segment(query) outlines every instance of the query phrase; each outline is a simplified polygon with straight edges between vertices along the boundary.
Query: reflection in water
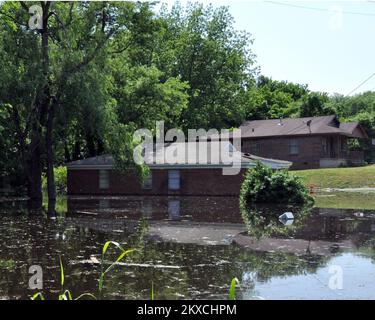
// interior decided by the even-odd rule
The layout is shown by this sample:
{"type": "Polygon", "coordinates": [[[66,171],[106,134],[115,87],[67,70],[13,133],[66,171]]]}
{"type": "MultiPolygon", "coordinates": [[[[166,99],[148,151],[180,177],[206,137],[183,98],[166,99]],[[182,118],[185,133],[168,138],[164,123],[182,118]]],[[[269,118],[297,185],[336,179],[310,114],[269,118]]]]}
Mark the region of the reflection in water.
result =
{"type": "Polygon", "coordinates": [[[180,207],[181,203],[180,200],[169,200],[168,203],[168,211],[169,219],[177,221],[180,220],[181,213],[180,212],[180,207]]]}
{"type": "Polygon", "coordinates": [[[58,258],[60,254],[65,264],[66,286],[76,295],[85,292],[97,293],[98,265],[90,262],[90,258],[99,254],[103,243],[109,240],[118,241],[128,248],[141,249],[128,259],[126,268],[119,266],[108,276],[105,288],[105,297],[112,299],[150,299],[151,281],[155,283],[156,299],[205,298],[226,299],[231,278],[238,277],[242,283],[240,298],[249,299],[259,295],[268,298],[338,298],[375,297],[375,285],[369,278],[375,271],[375,212],[354,210],[314,209],[300,215],[293,209],[295,220],[294,226],[284,226],[277,217],[286,210],[271,208],[257,209],[269,213],[274,210],[279,213],[274,220],[271,214],[260,222],[255,231],[262,235],[250,244],[240,242],[246,230],[236,198],[146,198],[128,197],[130,198],[69,199],[67,211],[52,218],[47,215],[29,215],[24,202],[5,202],[0,205],[0,298],[27,298],[34,292],[27,288],[29,279],[28,268],[32,265],[42,265],[44,274],[44,290],[48,297],[55,297],[59,286],[58,258]],[[329,268],[332,263],[341,264],[345,272],[344,289],[340,296],[328,289],[329,268]],[[313,288],[313,292],[306,291],[306,282],[313,288]],[[233,239],[242,246],[231,244],[233,239]]]}

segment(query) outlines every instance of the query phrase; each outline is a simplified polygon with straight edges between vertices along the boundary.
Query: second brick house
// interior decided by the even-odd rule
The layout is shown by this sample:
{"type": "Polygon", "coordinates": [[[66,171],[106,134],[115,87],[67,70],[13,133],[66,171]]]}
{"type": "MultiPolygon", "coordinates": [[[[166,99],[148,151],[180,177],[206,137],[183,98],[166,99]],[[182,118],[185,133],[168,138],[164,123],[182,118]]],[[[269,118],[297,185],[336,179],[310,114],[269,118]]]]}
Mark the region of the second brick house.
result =
{"type": "Polygon", "coordinates": [[[263,120],[249,121],[245,123],[240,127],[242,136],[242,152],[253,154],[262,157],[278,159],[289,161],[293,163],[292,169],[311,169],[318,168],[339,167],[345,165],[360,165],[364,163],[364,155],[362,151],[353,151],[349,150],[349,141],[356,139],[368,139],[368,135],[358,122],[345,123],[341,123],[334,114],[330,116],[286,119],[263,120]]]}

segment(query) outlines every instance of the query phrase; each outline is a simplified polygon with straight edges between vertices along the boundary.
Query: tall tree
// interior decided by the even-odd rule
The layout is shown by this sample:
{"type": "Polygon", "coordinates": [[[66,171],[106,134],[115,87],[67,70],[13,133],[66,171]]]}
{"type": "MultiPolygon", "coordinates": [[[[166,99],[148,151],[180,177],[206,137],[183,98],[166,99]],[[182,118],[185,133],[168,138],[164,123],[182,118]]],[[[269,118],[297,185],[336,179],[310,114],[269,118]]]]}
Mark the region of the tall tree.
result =
{"type": "Polygon", "coordinates": [[[53,202],[56,198],[53,171],[54,157],[53,142],[56,114],[64,107],[63,103],[66,87],[74,76],[83,72],[91,64],[102,58],[106,50],[116,39],[124,37],[133,26],[134,16],[138,15],[142,4],[127,2],[122,3],[72,2],[68,3],[43,1],[34,3],[18,2],[2,3],[0,7],[1,23],[0,36],[2,45],[1,51],[2,64],[9,69],[10,74],[15,73],[19,79],[7,79],[2,84],[1,90],[5,94],[0,97],[0,102],[11,105],[12,119],[16,128],[20,153],[28,180],[28,195],[39,208],[42,200],[41,179],[44,160],[46,165],[48,197],[53,202]],[[36,4],[41,8],[41,15],[37,18],[41,21],[41,25],[34,30],[28,26],[30,6],[36,4]]]}
{"type": "Polygon", "coordinates": [[[153,59],[157,67],[168,75],[174,76],[188,83],[189,104],[187,109],[182,113],[180,121],[184,128],[218,128],[230,127],[240,124],[244,118],[243,110],[246,87],[252,79],[255,72],[253,68],[254,56],[251,51],[252,40],[250,35],[244,32],[239,32],[234,29],[234,20],[226,7],[214,8],[210,6],[205,7],[200,4],[189,4],[185,9],[177,4],[169,12],[165,7],[160,13],[163,28],[159,34],[159,39],[154,50],[153,59]]]}

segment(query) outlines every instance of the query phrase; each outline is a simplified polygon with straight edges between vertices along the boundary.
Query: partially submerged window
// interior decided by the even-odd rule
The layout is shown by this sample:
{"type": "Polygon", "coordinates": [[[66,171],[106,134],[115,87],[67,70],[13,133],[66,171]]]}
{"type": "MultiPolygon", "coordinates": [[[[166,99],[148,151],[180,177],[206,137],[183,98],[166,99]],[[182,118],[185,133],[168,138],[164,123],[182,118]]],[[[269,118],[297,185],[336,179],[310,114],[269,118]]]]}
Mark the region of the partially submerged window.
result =
{"type": "Polygon", "coordinates": [[[180,171],[176,170],[172,170],[168,171],[168,182],[169,190],[179,190],[180,188],[180,171]]]}
{"type": "Polygon", "coordinates": [[[108,189],[109,189],[109,170],[100,170],[99,173],[99,189],[103,190],[108,189]]]}
{"type": "Polygon", "coordinates": [[[290,155],[298,155],[299,153],[299,141],[296,139],[292,139],[290,140],[289,149],[290,155]]]}
{"type": "Polygon", "coordinates": [[[260,147],[258,142],[256,141],[251,141],[250,144],[250,153],[255,155],[259,155],[260,151],[260,147]]]}
{"type": "Polygon", "coordinates": [[[180,213],[180,200],[172,200],[168,202],[168,211],[169,219],[172,220],[177,221],[175,220],[180,220],[181,216],[180,213]]]}
{"type": "Polygon", "coordinates": [[[152,189],[153,185],[153,179],[152,172],[151,170],[149,174],[146,178],[143,183],[143,189],[149,190],[152,189]]]}

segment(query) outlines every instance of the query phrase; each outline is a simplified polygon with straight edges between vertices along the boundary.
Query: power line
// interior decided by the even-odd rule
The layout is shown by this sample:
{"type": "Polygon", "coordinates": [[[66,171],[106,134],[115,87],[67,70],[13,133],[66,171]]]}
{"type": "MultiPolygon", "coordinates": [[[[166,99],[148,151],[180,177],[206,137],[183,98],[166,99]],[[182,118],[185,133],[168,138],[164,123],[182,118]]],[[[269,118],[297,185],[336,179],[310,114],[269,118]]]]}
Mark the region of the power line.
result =
{"type": "MultiPolygon", "coordinates": [[[[302,9],[317,11],[322,12],[328,12],[332,13],[332,10],[324,8],[311,7],[302,5],[293,4],[282,2],[274,1],[270,1],[266,0],[265,2],[271,4],[284,6],[302,9]]],[[[359,15],[364,16],[375,16],[375,13],[356,12],[350,11],[342,11],[343,14],[359,15]]]]}
{"type": "Polygon", "coordinates": [[[356,91],[361,87],[375,76],[375,73],[372,74],[372,75],[365,80],[359,85],[354,89],[347,94],[346,96],[349,96],[356,91]]]}

